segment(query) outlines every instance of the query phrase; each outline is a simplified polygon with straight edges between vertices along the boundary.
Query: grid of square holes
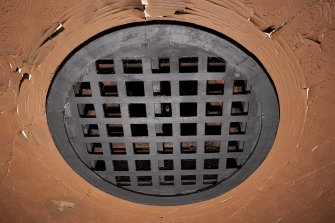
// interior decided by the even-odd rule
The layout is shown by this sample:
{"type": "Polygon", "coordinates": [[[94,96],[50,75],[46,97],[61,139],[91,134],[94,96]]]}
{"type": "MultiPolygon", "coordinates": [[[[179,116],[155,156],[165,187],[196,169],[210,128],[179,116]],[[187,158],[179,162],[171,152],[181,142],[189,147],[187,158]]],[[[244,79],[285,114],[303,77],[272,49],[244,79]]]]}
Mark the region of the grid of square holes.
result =
{"type": "Polygon", "coordinates": [[[137,191],[162,194],[162,191],[152,189],[163,185],[162,190],[170,187],[169,193],[175,194],[187,191],[200,189],[217,183],[239,169],[243,162],[242,157],[248,157],[251,152],[245,145],[246,141],[254,137],[247,133],[248,120],[256,115],[249,109],[250,99],[253,95],[247,80],[240,78],[229,78],[226,74],[228,66],[222,58],[214,57],[182,57],[177,59],[167,58],[140,58],[122,59],[118,58],[99,60],[91,68],[83,81],[73,84],[73,95],[70,100],[76,105],[72,113],[77,121],[76,126],[82,134],[77,139],[78,144],[83,145],[79,152],[82,158],[92,170],[98,173],[109,181],[121,187],[131,188],[137,191]]]}

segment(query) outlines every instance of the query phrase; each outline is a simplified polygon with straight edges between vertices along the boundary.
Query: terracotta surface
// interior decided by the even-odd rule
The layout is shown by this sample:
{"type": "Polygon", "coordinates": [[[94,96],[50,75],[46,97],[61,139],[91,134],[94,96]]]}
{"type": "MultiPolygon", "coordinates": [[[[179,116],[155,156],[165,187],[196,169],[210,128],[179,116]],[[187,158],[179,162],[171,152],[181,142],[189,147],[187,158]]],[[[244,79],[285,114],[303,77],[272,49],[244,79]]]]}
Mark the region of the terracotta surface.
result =
{"type": "Polygon", "coordinates": [[[335,2],[328,0],[186,0],[137,0],[102,0],[96,1],[70,0],[0,0],[0,7],[0,156],[0,222],[186,222],[334,222],[335,212],[335,117],[335,99],[334,94],[335,84],[335,2]],[[180,20],[206,26],[223,33],[239,42],[259,58],[271,76],[276,86],[280,100],[281,118],[278,134],[272,150],[260,168],[241,185],[219,197],[208,201],[185,206],[159,207],[134,204],[111,196],[93,187],[74,173],[58,153],[48,129],[45,112],[45,98],[51,80],[58,66],[75,47],[95,34],[109,28],[128,23],[153,19],[180,20]],[[60,23],[65,30],[49,38],[60,23]],[[262,32],[270,26],[279,29],[271,34],[262,32]]]}

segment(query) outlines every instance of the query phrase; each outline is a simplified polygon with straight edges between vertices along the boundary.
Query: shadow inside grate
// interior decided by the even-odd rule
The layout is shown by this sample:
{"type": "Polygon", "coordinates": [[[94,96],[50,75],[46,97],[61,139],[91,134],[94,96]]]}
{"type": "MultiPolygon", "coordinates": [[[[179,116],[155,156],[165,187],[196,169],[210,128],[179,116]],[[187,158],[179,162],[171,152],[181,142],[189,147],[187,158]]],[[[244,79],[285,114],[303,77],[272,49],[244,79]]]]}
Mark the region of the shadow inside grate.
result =
{"type": "Polygon", "coordinates": [[[90,169],[94,171],[104,171],[106,170],[105,161],[103,160],[91,160],[90,163],[90,169]]]}
{"type": "Polygon", "coordinates": [[[151,66],[152,64],[152,73],[170,73],[170,62],[169,58],[159,58],[158,60],[152,59],[151,66]]]}
{"type": "Polygon", "coordinates": [[[207,62],[207,72],[225,72],[226,70],[226,64],[225,60],[219,57],[208,57],[207,62]]]}
{"type": "Polygon", "coordinates": [[[124,59],[122,60],[123,64],[124,73],[127,74],[141,74],[143,73],[142,64],[142,60],[138,59],[124,59]]]}
{"type": "Polygon", "coordinates": [[[118,93],[117,82],[99,82],[100,92],[101,96],[112,97],[117,97],[118,95],[118,93]]]}
{"type": "Polygon", "coordinates": [[[110,143],[111,154],[121,154],[119,155],[123,154],[122,155],[126,154],[126,148],[125,143],[117,143],[113,142],[115,143],[110,143]]]}
{"type": "Polygon", "coordinates": [[[182,73],[197,73],[198,71],[198,58],[196,57],[186,57],[182,58],[179,58],[179,72],[182,73]]]}
{"type": "Polygon", "coordinates": [[[86,145],[87,147],[87,152],[90,154],[103,154],[103,150],[102,145],[101,143],[90,143],[86,145]]]}
{"type": "Polygon", "coordinates": [[[75,97],[88,97],[92,96],[92,92],[90,82],[78,82],[74,83],[73,88],[73,92],[74,90],[75,97]]]}
{"type": "Polygon", "coordinates": [[[120,104],[114,103],[106,103],[108,104],[103,104],[103,108],[105,117],[108,118],[119,118],[121,117],[121,113],[120,104]]]}
{"type": "Polygon", "coordinates": [[[95,64],[96,64],[96,68],[97,74],[115,74],[114,63],[114,61],[112,60],[97,60],[95,64]]]}

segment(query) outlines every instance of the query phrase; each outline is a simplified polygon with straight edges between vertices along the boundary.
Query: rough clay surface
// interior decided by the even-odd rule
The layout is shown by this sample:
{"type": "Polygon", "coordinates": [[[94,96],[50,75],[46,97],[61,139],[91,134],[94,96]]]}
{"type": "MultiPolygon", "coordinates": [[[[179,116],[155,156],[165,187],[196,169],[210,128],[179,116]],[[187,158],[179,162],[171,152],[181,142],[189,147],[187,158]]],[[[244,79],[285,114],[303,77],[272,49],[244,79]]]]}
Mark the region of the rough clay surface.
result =
{"type": "Polygon", "coordinates": [[[335,212],[335,94],[335,2],[330,0],[144,0],[70,0],[0,0],[0,7],[0,166],[0,222],[144,222],[178,222],[182,223],[215,222],[334,222],[335,212]],[[258,57],[270,74],[276,86],[280,100],[281,120],[275,144],[267,159],[255,173],[239,186],[219,197],[208,201],[185,206],[159,207],[136,204],[115,198],[93,187],[74,173],[58,153],[48,129],[45,112],[45,100],[49,84],[58,66],[75,47],[95,34],[109,28],[128,23],[156,19],[186,21],[208,27],[223,33],[239,42],[258,57]],[[64,30],[57,35],[52,35],[61,22],[64,30]],[[267,29],[271,25],[276,31],[270,34],[267,29]]]}

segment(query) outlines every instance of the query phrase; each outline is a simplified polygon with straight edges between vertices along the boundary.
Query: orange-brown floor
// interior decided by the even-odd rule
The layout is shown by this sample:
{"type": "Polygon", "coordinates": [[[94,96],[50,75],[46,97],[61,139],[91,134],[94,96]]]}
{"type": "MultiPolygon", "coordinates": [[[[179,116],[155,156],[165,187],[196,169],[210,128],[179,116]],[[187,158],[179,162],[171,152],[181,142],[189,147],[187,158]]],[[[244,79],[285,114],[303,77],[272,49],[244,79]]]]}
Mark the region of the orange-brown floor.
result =
{"type": "Polygon", "coordinates": [[[0,0],[0,198],[0,222],[144,222],[279,222],[334,222],[335,212],[335,78],[335,2],[328,0],[168,0],[101,0],[97,1],[73,0],[0,0]],[[121,200],[96,189],[78,176],[63,160],[53,142],[47,124],[45,109],[45,100],[49,85],[58,66],[73,49],[93,35],[109,28],[128,23],[155,19],[185,21],[214,29],[236,40],[258,57],[268,71],[276,86],[280,102],[281,118],[277,138],[269,156],[256,172],[238,187],[212,200],[183,206],[164,207],[141,205],[121,200]],[[57,35],[52,35],[61,22],[64,30],[57,35]],[[271,26],[276,30],[271,34],[263,31],[271,26]]]}

